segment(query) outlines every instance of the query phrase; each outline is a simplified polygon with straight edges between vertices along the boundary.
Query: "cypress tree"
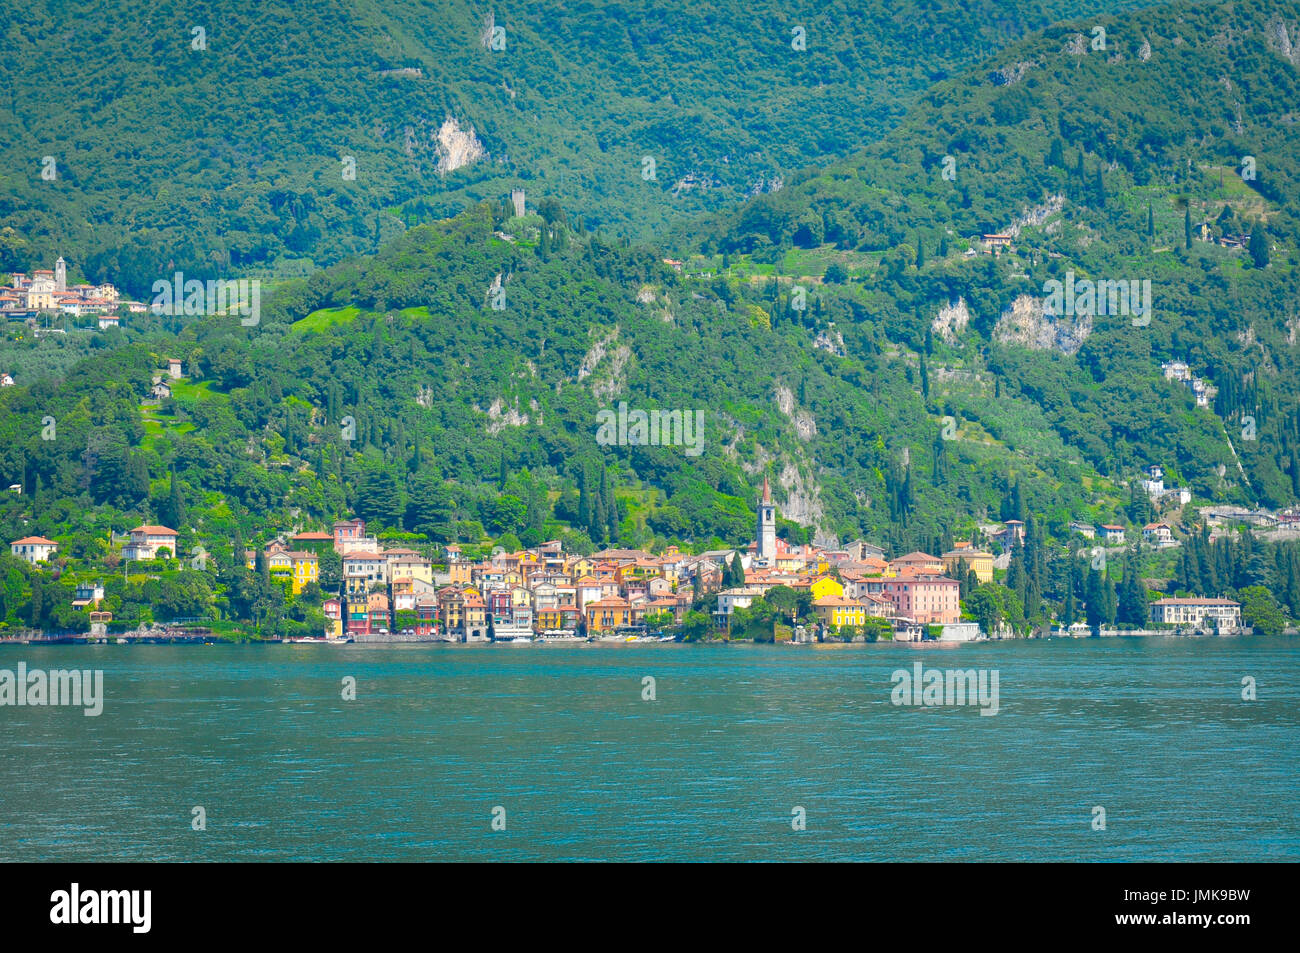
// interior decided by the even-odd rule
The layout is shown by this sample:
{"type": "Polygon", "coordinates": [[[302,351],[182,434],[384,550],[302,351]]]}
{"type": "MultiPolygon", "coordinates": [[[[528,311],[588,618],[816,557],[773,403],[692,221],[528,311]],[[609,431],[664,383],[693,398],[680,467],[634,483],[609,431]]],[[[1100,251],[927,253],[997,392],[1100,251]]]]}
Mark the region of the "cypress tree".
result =
{"type": "Polygon", "coordinates": [[[175,468],[173,465],[170,472],[170,483],[168,496],[159,508],[158,516],[161,523],[166,526],[179,530],[183,525],[186,518],[183,502],[179,490],[175,468]]]}
{"type": "Polygon", "coordinates": [[[1046,161],[1047,166],[1054,167],[1065,168],[1065,161],[1063,145],[1059,138],[1054,137],[1050,145],[1046,161]]]}
{"type": "Polygon", "coordinates": [[[1248,245],[1248,251],[1256,268],[1265,268],[1269,263],[1268,241],[1261,227],[1257,226],[1252,230],[1248,245]]]}

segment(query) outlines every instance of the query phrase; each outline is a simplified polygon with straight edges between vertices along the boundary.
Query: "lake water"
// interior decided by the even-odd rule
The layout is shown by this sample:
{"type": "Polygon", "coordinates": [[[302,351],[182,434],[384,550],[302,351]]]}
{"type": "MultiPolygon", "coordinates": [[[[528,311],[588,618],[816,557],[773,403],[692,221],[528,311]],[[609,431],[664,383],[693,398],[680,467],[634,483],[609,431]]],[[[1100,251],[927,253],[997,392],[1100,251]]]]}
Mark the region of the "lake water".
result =
{"type": "Polygon", "coordinates": [[[98,718],[74,708],[0,707],[0,860],[1089,860],[1300,860],[1300,638],[1142,639],[994,643],[926,651],[899,646],[597,645],[541,646],[17,646],[0,648],[0,669],[103,669],[106,702],[98,718]],[[999,712],[983,717],[978,707],[896,707],[890,675],[919,661],[929,668],[997,671],[999,712]],[[1258,700],[1242,701],[1242,678],[1256,679],[1258,700]],[[206,831],[191,829],[195,806],[206,811],[206,831]],[[347,677],[356,679],[356,700],[341,698],[347,677]],[[643,700],[645,675],[654,678],[655,701],[643,700]],[[1094,830],[1095,807],[1104,808],[1106,830],[1094,830]],[[792,829],[797,807],[806,814],[806,830],[792,829]]]}

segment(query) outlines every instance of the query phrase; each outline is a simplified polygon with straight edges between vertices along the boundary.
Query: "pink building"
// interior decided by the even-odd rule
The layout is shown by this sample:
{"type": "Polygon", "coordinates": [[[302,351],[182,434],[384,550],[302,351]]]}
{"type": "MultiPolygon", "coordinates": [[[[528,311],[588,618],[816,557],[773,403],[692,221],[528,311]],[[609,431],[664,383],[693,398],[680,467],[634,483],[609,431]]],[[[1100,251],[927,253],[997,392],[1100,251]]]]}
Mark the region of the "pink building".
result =
{"type": "Polygon", "coordinates": [[[344,550],[344,542],[359,540],[365,537],[365,521],[361,519],[336,521],[333,525],[334,548],[341,554],[344,550]]]}
{"type": "Polygon", "coordinates": [[[955,580],[938,576],[902,576],[884,579],[879,595],[893,603],[895,615],[912,619],[919,623],[934,624],[954,623],[960,620],[960,584],[955,580]]]}

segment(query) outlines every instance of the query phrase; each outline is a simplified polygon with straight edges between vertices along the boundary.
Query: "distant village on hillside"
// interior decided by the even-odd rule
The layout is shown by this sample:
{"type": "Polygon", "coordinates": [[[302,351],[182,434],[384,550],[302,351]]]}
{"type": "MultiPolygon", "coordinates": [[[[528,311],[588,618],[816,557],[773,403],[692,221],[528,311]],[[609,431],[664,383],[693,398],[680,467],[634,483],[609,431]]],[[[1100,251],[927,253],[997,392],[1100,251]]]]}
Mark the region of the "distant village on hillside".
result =
{"type": "Polygon", "coordinates": [[[69,286],[67,282],[67,263],[59,256],[53,270],[34,270],[30,275],[20,272],[10,273],[10,287],[0,287],[0,316],[12,320],[29,320],[34,322],[42,315],[76,316],[98,316],[99,330],[119,327],[122,313],[144,313],[148,308],[144,303],[123,298],[116,287],[110,283],[95,285],[84,283],[69,286]]]}

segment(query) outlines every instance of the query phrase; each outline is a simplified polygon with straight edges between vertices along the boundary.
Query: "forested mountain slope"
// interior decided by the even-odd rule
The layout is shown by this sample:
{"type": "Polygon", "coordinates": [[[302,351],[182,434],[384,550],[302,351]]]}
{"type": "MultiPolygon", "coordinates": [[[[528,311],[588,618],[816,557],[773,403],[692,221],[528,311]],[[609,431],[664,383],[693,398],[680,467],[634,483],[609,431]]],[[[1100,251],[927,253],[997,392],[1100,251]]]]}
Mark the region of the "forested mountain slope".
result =
{"type": "Polygon", "coordinates": [[[847,2],[800,4],[706,0],[652,11],[643,4],[521,1],[501,5],[407,0],[347,0],[341,3],[238,2],[222,4],[96,0],[78,5],[39,0],[7,9],[0,41],[0,269],[48,267],[62,253],[75,271],[143,295],[158,272],[175,267],[206,278],[247,273],[287,276],[375,248],[405,225],[453,214],[520,184],[559,198],[593,226],[644,239],[695,215],[780,187],[790,170],[850,153],[891,127],[929,84],[1061,16],[1129,8],[1133,0],[967,0],[958,4],[847,2]]]}
{"type": "MultiPolygon", "coordinates": [[[[505,202],[487,202],[450,221],[414,229],[379,252],[282,285],[255,328],[228,318],[136,317],[127,331],[95,336],[95,352],[60,375],[4,392],[0,476],[38,496],[7,499],[2,514],[12,531],[102,534],[108,526],[184,511],[184,531],[220,547],[238,525],[246,538],[351,512],[434,540],[533,539],[571,530],[573,544],[741,541],[751,533],[753,495],[764,473],[771,474],[784,515],[827,538],[870,533],[899,548],[935,545],[981,520],[1037,511],[1062,535],[1070,519],[1135,520],[1149,515],[1135,476],[1153,462],[1202,500],[1284,505],[1297,497],[1294,197],[1267,184],[1296,168],[1290,109],[1296,68],[1278,41],[1275,6],[1179,4],[1109,25],[1107,53],[1076,53],[1071,26],[1028,41],[971,75],[937,89],[904,126],[859,159],[755,203],[720,243],[716,277],[689,277],[662,263],[663,253],[590,233],[556,202],[533,195],[529,216],[516,218],[505,202]],[[1154,303],[1147,323],[1126,315],[1043,316],[1044,281],[1067,273],[1152,281],[1154,303]],[[625,401],[634,409],[702,410],[705,442],[698,457],[679,446],[606,446],[596,440],[598,412],[625,401]],[[1237,89],[1267,89],[1241,101],[1242,130],[1214,144],[1212,120],[1159,104],[1202,102],[1221,74],[1237,89]],[[1137,77],[1127,100],[1149,104],[1120,125],[1097,94],[1107,68],[1137,77]],[[1242,229],[1264,236],[1265,255],[1184,238],[1189,207],[1214,236],[1242,229]],[[1002,230],[1037,206],[1046,207],[998,257],[966,248],[970,231],[1002,230]],[[1212,407],[1195,407],[1191,389],[1161,373],[1168,361],[1186,360],[1218,390],[1212,407]],[[167,356],[184,359],[187,376],[158,407],[145,403],[151,376],[167,356]],[[1062,137],[1062,116],[1082,117],[1083,103],[1104,135],[1084,140],[1062,137]],[[1260,175],[1250,182],[1215,164],[1250,146],[1260,175]],[[1148,130],[1155,124],[1189,161],[1164,165],[1148,130]],[[957,183],[943,180],[928,157],[959,156],[957,183]],[[1016,62],[1034,63],[1012,84],[999,71],[1016,62]],[[58,439],[41,439],[44,416],[58,420],[58,439]],[[1033,97],[1020,115],[1003,100],[1033,97]],[[1239,439],[1249,415],[1257,439],[1239,439]]],[[[70,354],[74,344],[46,339],[31,353],[70,354]]],[[[711,267],[697,255],[685,272],[711,267]]]]}

